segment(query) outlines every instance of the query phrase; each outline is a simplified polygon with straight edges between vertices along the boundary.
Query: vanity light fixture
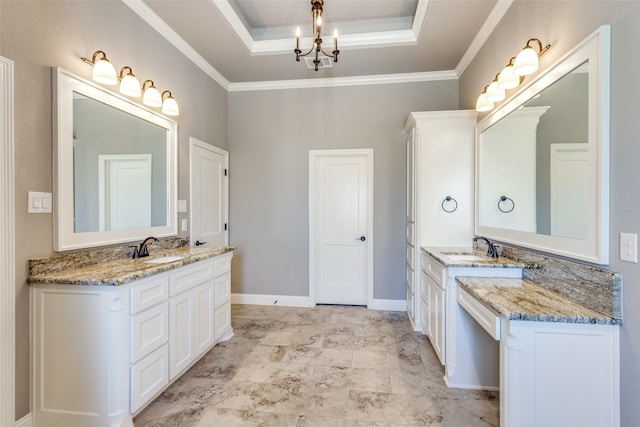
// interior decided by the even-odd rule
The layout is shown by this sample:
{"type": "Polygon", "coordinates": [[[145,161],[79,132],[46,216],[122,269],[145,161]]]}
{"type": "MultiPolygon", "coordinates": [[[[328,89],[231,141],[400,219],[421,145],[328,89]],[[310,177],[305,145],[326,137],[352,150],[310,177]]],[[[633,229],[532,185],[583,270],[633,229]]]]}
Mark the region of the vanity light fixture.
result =
{"type": "Polygon", "coordinates": [[[119,75],[120,83],[120,93],[128,96],[137,98],[141,96],[141,86],[138,80],[133,73],[131,67],[126,66],[121,68],[119,75]],[[128,70],[127,74],[123,73],[128,70]]]}
{"type": "Polygon", "coordinates": [[[493,110],[495,102],[499,102],[505,99],[507,90],[518,87],[524,80],[524,76],[534,73],[538,70],[539,57],[551,47],[550,43],[543,47],[541,40],[535,38],[530,38],[516,57],[512,57],[509,62],[490,84],[486,86],[477,99],[476,107],[476,111],[483,112],[493,110]],[[538,52],[533,48],[537,44],[538,48],[538,52]]]}
{"type": "Polygon", "coordinates": [[[108,85],[116,85],[118,82],[118,77],[115,69],[108,59],[104,51],[98,50],[93,55],[91,60],[81,57],[81,60],[93,66],[92,75],[93,80],[108,85]],[[97,59],[100,54],[101,58],[97,59]]]}
{"type": "Polygon", "coordinates": [[[175,116],[179,115],[179,109],[178,105],[176,101],[173,97],[170,91],[166,90],[162,92],[161,98],[163,99],[162,105],[162,111],[163,113],[171,116],[175,116]],[[166,97],[165,99],[165,95],[167,95],[166,97]]]}
{"type": "Polygon", "coordinates": [[[332,54],[325,52],[322,47],[322,38],[321,34],[322,30],[322,17],[324,0],[311,0],[312,22],[312,32],[313,44],[309,51],[303,54],[300,48],[300,41],[301,31],[299,26],[296,30],[296,47],[294,50],[296,57],[296,61],[300,61],[300,56],[306,56],[314,52],[315,54],[313,62],[315,66],[313,70],[318,71],[319,66],[323,62],[319,57],[320,53],[329,58],[333,59],[333,62],[338,62],[338,55],[340,52],[338,49],[338,34],[337,29],[334,30],[333,39],[333,49],[332,54]]]}
{"type": "Polygon", "coordinates": [[[162,97],[159,91],[155,86],[153,80],[144,80],[143,84],[141,89],[143,93],[143,104],[152,107],[162,107],[162,97]],[[149,87],[146,83],[150,83],[149,87]]]}
{"type": "Polygon", "coordinates": [[[166,90],[161,94],[152,80],[145,80],[141,86],[139,82],[130,66],[123,66],[118,74],[113,66],[109,61],[104,51],[98,49],[93,55],[91,60],[81,57],[82,61],[93,66],[92,77],[97,82],[109,85],[115,85],[120,82],[119,90],[121,94],[131,97],[136,98],[143,96],[142,103],[147,106],[152,107],[161,108],[163,114],[174,116],[179,115],[179,108],[177,103],[170,91],[166,90]]]}

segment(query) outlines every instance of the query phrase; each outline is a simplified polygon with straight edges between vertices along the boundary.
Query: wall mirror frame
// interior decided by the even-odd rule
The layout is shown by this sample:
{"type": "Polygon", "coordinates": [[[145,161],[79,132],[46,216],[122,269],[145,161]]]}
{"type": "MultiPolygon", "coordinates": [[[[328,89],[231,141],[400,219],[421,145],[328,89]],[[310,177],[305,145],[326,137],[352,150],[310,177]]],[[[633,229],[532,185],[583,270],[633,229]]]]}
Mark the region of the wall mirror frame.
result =
{"type": "MultiPolygon", "coordinates": [[[[610,74],[610,26],[602,26],[519,91],[496,110],[477,123],[476,132],[475,233],[506,243],[602,265],[609,263],[609,128],[610,74]],[[558,233],[540,232],[536,229],[526,231],[522,228],[495,221],[495,213],[489,214],[486,206],[490,205],[498,210],[496,195],[487,182],[509,179],[509,176],[493,176],[491,164],[494,158],[487,156],[492,126],[509,117],[517,117],[519,109],[562,78],[580,67],[584,68],[586,62],[588,66],[588,108],[585,133],[588,150],[585,177],[586,185],[583,190],[585,195],[585,235],[579,238],[565,237],[558,233]]],[[[506,200],[510,205],[497,215],[511,215],[511,200],[506,200]]],[[[518,144],[518,139],[515,135],[508,143],[518,144]]],[[[516,195],[508,194],[509,199],[516,199],[516,195]]],[[[530,156],[522,151],[521,158],[530,156]]],[[[516,200],[516,209],[521,200],[516,200]]],[[[535,152],[532,157],[535,163],[535,152]]],[[[534,199],[530,204],[536,204],[534,199]]]]}
{"type": "MultiPolygon", "coordinates": [[[[53,115],[54,137],[54,251],[62,251],[136,241],[152,235],[156,237],[177,236],[177,123],[157,113],[99,86],[59,68],[54,68],[52,74],[54,96],[53,115]],[[97,219],[97,214],[92,213],[94,225],[84,228],[79,226],[82,209],[76,207],[82,197],[76,198],[80,190],[75,187],[84,180],[97,180],[99,158],[114,157],[114,147],[102,142],[96,145],[105,144],[105,150],[89,160],[88,172],[81,172],[80,164],[74,162],[74,146],[79,123],[74,123],[74,100],[90,101],[98,108],[102,108],[118,117],[134,123],[132,127],[149,129],[155,138],[145,141],[155,149],[153,164],[149,161],[145,168],[150,176],[149,168],[155,173],[151,183],[144,184],[148,195],[154,198],[152,202],[147,202],[143,209],[155,217],[119,227],[105,227],[103,218],[97,219]],[[76,175],[88,173],[89,177],[76,175]]],[[[104,197],[99,195],[97,187],[86,190],[92,212],[98,212],[100,204],[104,204],[104,197]]],[[[135,146],[141,138],[138,133],[132,131],[126,144],[135,146]]],[[[125,139],[122,134],[114,135],[110,140],[115,144],[125,139]]],[[[124,157],[136,157],[135,148],[128,148],[124,157]]],[[[138,206],[138,202],[129,197],[129,206],[138,206]]],[[[138,156],[151,150],[147,147],[141,148],[138,156]]],[[[123,186],[127,187],[126,175],[123,171],[123,186]]],[[[92,121],[104,118],[91,116],[92,121]]],[[[150,153],[142,156],[151,157],[150,153]]]]}

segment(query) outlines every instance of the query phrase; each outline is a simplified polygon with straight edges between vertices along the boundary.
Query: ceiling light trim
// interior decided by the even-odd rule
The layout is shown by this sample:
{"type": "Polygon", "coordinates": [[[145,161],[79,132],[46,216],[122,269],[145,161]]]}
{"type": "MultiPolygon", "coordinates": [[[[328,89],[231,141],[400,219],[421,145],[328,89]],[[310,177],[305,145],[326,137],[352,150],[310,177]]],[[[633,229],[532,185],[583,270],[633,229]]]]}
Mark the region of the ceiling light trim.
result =
{"type": "Polygon", "coordinates": [[[515,0],[498,0],[496,4],[478,32],[467,50],[456,66],[455,71],[460,77],[476,56],[481,48],[492,33],[513,3],[515,0]]]}
{"type": "MultiPolygon", "coordinates": [[[[385,31],[377,32],[340,35],[341,50],[344,48],[348,49],[417,45],[418,36],[420,32],[428,10],[429,0],[419,0],[411,29],[405,30],[385,31]]],[[[270,40],[255,40],[235,11],[228,0],[209,0],[220,12],[245,45],[252,56],[282,54],[291,52],[293,48],[291,38],[270,40]]],[[[135,0],[122,0],[126,2],[135,0]]],[[[305,38],[300,40],[304,42],[305,38]]]]}
{"type": "Polygon", "coordinates": [[[450,80],[457,80],[458,76],[454,70],[440,71],[396,74],[376,75],[345,77],[306,79],[266,81],[230,83],[228,91],[233,92],[273,90],[299,89],[337,87],[371,85],[409,83],[450,80]]]}
{"type": "Polygon", "coordinates": [[[211,78],[226,90],[229,91],[230,82],[207,61],[199,54],[163,20],[144,3],[143,0],[121,0],[125,4],[182,53],[211,78]]]}

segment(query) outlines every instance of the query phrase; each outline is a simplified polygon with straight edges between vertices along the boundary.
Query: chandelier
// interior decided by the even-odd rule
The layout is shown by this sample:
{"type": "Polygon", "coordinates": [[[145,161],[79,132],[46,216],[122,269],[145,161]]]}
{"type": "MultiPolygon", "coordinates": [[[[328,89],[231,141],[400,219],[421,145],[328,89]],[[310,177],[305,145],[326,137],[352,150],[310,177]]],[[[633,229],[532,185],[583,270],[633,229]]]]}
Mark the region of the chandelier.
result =
{"type": "Polygon", "coordinates": [[[318,71],[321,60],[319,58],[320,54],[330,58],[335,62],[338,62],[338,55],[340,52],[338,49],[338,41],[337,43],[338,34],[337,30],[334,30],[333,50],[332,54],[328,54],[322,47],[322,39],[321,35],[322,29],[322,17],[324,0],[311,0],[313,26],[312,24],[313,32],[312,36],[313,40],[313,44],[309,51],[303,54],[300,48],[300,40],[301,32],[300,27],[297,28],[296,33],[296,47],[294,51],[296,55],[296,61],[300,61],[300,56],[306,56],[314,52],[314,58],[313,62],[315,71],[318,71]]]}

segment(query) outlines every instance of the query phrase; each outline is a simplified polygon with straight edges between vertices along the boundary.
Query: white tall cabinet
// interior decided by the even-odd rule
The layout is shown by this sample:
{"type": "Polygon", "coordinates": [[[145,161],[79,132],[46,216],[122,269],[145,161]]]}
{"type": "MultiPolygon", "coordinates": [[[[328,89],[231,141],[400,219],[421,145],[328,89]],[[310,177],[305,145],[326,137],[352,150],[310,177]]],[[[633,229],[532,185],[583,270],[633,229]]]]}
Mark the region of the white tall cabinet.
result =
{"type": "Polygon", "coordinates": [[[473,218],[474,130],[477,116],[474,110],[452,111],[412,112],[405,123],[407,142],[407,312],[415,331],[424,331],[429,336],[429,310],[430,298],[421,291],[420,246],[471,246],[473,235],[473,218]]]}

